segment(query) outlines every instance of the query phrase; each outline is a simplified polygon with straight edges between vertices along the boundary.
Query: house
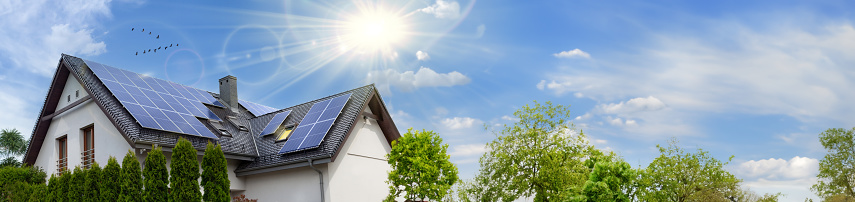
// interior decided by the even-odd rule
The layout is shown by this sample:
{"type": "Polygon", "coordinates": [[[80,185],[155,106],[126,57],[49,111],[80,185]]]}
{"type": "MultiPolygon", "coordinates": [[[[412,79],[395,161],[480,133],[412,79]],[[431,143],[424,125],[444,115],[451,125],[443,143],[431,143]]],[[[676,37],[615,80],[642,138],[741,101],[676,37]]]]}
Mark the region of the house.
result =
{"type": "Polygon", "coordinates": [[[142,164],[147,152],[156,146],[162,147],[169,163],[170,152],[179,138],[188,139],[198,151],[200,161],[207,142],[219,143],[227,159],[231,193],[265,201],[380,201],[388,194],[388,186],[385,182],[389,168],[384,156],[391,151],[391,141],[401,137],[375,87],[368,85],[282,109],[277,109],[238,99],[237,78],[229,75],[221,79],[219,93],[213,93],[63,54],[60,60],[31,137],[24,163],[43,168],[49,175],[77,166],[86,167],[97,161],[103,168],[110,155],[120,159],[131,149],[142,164]]]}

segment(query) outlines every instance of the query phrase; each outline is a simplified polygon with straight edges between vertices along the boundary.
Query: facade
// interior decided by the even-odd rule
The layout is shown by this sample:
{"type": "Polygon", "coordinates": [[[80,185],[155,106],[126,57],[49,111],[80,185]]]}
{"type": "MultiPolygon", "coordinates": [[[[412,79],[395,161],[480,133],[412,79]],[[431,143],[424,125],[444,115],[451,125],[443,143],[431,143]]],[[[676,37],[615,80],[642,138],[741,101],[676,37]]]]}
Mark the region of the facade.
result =
{"type": "Polygon", "coordinates": [[[200,163],[206,143],[211,142],[220,144],[227,159],[232,195],[244,194],[249,198],[256,198],[263,201],[381,201],[389,191],[385,180],[390,169],[384,157],[391,151],[391,142],[400,136],[380,96],[372,84],[283,109],[276,109],[237,99],[236,77],[228,76],[220,80],[220,93],[207,92],[63,54],[32,135],[23,163],[43,168],[49,175],[78,166],[86,168],[96,161],[103,167],[111,155],[120,160],[129,150],[134,152],[142,165],[149,150],[156,146],[162,147],[169,163],[172,148],[179,138],[189,139],[198,152],[200,163]],[[164,113],[164,119],[158,119],[155,113],[164,113]]]}

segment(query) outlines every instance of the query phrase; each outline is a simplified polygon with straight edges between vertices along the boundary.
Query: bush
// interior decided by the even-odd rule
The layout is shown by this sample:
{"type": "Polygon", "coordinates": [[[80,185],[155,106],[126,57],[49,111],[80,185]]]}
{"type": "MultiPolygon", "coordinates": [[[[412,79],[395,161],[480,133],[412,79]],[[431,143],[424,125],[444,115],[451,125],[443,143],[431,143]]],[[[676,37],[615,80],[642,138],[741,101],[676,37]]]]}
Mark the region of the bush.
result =
{"type": "Polygon", "coordinates": [[[83,200],[87,202],[96,202],[100,201],[100,187],[102,171],[99,165],[95,162],[87,172],[87,176],[85,180],[84,192],[84,196],[83,200]]]}
{"type": "Polygon", "coordinates": [[[58,177],[54,176],[56,175],[51,175],[51,176],[48,182],[47,194],[46,201],[58,201],[56,193],[57,194],[58,192],[58,177]]]}
{"type": "Polygon", "coordinates": [[[60,172],[60,175],[57,180],[57,188],[55,191],[54,196],[55,196],[54,200],[58,202],[70,202],[68,195],[69,190],[70,176],[73,174],[67,170],[60,172]]]}
{"type": "Polygon", "coordinates": [[[79,202],[83,200],[84,187],[85,185],[86,172],[79,167],[74,167],[73,173],[67,173],[70,175],[66,177],[70,180],[67,183],[67,197],[69,201],[79,202]]]}
{"type": "Polygon", "coordinates": [[[158,147],[147,153],[144,165],[145,165],[143,173],[144,177],[144,184],[143,197],[144,201],[155,202],[168,201],[168,192],[169,174],[166,168],[166,161],[164,156],[160,147],[158,147]]]}
{"type": "Polygon", "coordinates": [[[117,161],[114,157],[110,156],[108,160],[108,164],[103,170],[101,178],[104,179],[100,184],[100,201],[105,202],[111,202],[116,201],[118,197],[121,190],[120,183],[119,181],[114,179],[120,178],[121,172],[121,168],[117,161]]]}
{"type": "Polygon", "coordinates": [[[170,167],[171,167],[170,178],[171,189],[170,194],[171,201],[195,201],[201,201],[202,197],[199,188],[199,164],[197,158],[197,151],[187,139],[180,138],[173,149],[171,156],[171,160],[170,167]]]}
{"type": "Polygon", "coordinates": [[[118,199],[122,202],[134,202],[142,200],[141,193],[143,184],[142,183],[142,178],[141,173],[140,164],[135,155],[130,149],[125,156],[122,163],[122,168],[120,176],[121,186],[121,191],[118,199]]]}
{"type": "Polygon", "coordinates": [[[230,199],[229,194],[230,186],[230,182],[228,178],[227,162],[221,149],[220,145],[216,145],[209,142],[204,153],[202,164],[203,171],[202,174],[202,183],[205,192],[203,197],[205,202],[228,202],[230,199]]]}

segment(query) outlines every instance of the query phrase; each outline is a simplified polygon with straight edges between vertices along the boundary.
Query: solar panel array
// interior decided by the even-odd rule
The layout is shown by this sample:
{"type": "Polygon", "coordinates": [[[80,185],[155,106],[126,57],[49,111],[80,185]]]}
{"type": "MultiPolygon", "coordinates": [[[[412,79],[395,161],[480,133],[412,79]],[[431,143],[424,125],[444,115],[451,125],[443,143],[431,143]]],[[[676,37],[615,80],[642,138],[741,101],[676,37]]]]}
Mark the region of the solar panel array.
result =
{"type": "Polygon", "coordinates": [[[221,120],[202,103],[222,106],[210,93],[190,87],[124,70],[90,61],[83,60],[101,81],[131,114],[142,127],[153,129],[218,139],[197,117],[216,120],[221,120]]]}
{"type": "Polygon", "coordinates": [[[301,121],[297,128],[292,133],[289,138],[279,152],[281,154],[315,148],[319,146],[325,136],[326,135],[352,94],[346,94],[341,96],[314,104],[301,121]]]}
{"type": "Polygon", "coordinates": [[[282,112],[275,115],[261,133],[260,136],[262,136],[274,133],[284,121],[290,113],[291,112],[289,109],[288,111],[282,112]]]}
{"type": "Polygon", "coordinates": [[[259,104],[246,101],[242,100],[239,100],[239,103],[252,113],[254,115],[257,117],[275,111],[279,109],[277,109],[259,104]]]}

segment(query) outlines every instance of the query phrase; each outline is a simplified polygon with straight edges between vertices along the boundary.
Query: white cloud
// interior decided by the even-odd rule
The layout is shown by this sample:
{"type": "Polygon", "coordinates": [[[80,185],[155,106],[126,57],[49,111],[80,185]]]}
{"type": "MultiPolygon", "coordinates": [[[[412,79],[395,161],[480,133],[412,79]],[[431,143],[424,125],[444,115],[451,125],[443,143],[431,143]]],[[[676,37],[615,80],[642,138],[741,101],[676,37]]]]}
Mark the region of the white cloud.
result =
{"type": "Polygon", "coordinates": [[[429,60],[430,58],[429,54],[426,52],[421,51],[417,51],[416,55],[418,60],[423,61],[429,60]]]}
{"type": "Polygon", "coordinates": [[[553,80],[550,82],[545,81],[547,80],[542,80],[535,86],[540,90],[551,90],[557,95],[561,95],[565,93],[570,92],[571,90],[572,83],[569,81],[560,82],[560,83],[553,80]]]}
{"type": "Polygon", "coordinates": [[[461,129],[470,128],[476,125],[484,123],[483,122],[483,121],[476,119],[468,117],[456,117],[452,118],[447,118],[442,121],[442,124],[446,127],[450,129],[461,129]]]}
{"type": "Polygon", "coordinates": [[[507,121],[519,121],[520,119],[515,117],[507,116],[509,115],[505,115],[500,118],[507,121]]]}
{"type": "Polygon", "coordinates": [[[753,160],[741,163],[737,169],[739,174],[749,177],[757,177],[767,179],[785,179],[808,178],[814,176],[818,173],[819,161],[816,159],[796,156],[788,160],[778,158],[778,159],[773,158],[758,160],[757,161],[753,160]]]}
{"type": "Polygon", "coordinates": [[[615,103],[607,104],[601,104],[596,107],[601,113],[612,114],[622,114],[638,112],[645,111],[655,111],[660,110],[666,108],[666,105],[660,100],[652,96],[645,97],[647,98],[642,97],[634,98],[626,102],[615,103]]]}
{"type": "Polygon", "coordinates": [[[390,86],[394,86],[400,90],[405,91],[411,91],[420,87],[448,87],[458,85],[464,85],[469,83],[471,79],[464,75],[456,71],[454,71],[447,73],[438,73],[426,67],[422,67],[416,72],[411,71],[399,72],[397,70],[389,69],[382,71],[373,71],[368,74],[366,80],[369,82],[373,82],[381,89],[389,92],[390,86]]]}
{"type": "Polygon", "coordinates": [[[606,119],[608,122],[610,124],[614,126],[622,126],[624,124],[622,119],[620,118],[614,118],[610,116],[608,117],[606,117],[606,119]]]}
{"type": "Polygon", "coordinates": [[[486,29],[486,28],[485,24],[481,24],[477,27],[476,34],[476,38],[480,38],[484,36],[486,29]]]}
{"type": "Polygon", "coordinates": [[[452,147],[450,152],[448,154],[453,157],[460,157],[471,156],[480,155],[488,151],[488,150],[485,144],[467,144],[463,145],[457,145],[452,147]]]}
{"type": "Polygon", "coordinates": [[[445,19],[456,19],[460,17],[460,7],[459,3],[455,1],[451,1],[437,0],[436,3],[425,8],[419,9],[422,13],[433,14],[436,18],[445,19]]]}
{"type": "Polygon", "coordinates": [[[590,54],[579,49],[576,49],[568,51],[564,51],[557,53],[553,54],[554,57],[559,58],[590,58],[590,54]]]}
{"type": "Polygon", "coordinates": [[[99,26],[98,19],[111,17],[110,0],[74,1],[17,0],[8,0],[0,4],[0,31],[0,44],[5,44],[0,47],[0,61],[7,61],[11,63],[3,65],[26,70],[46,77],[51,76],[56,67],[58,59],[61,53],[77,55],[96,55],[106,52],[106,44],[95,40],[93,27],[99,26]]]}

